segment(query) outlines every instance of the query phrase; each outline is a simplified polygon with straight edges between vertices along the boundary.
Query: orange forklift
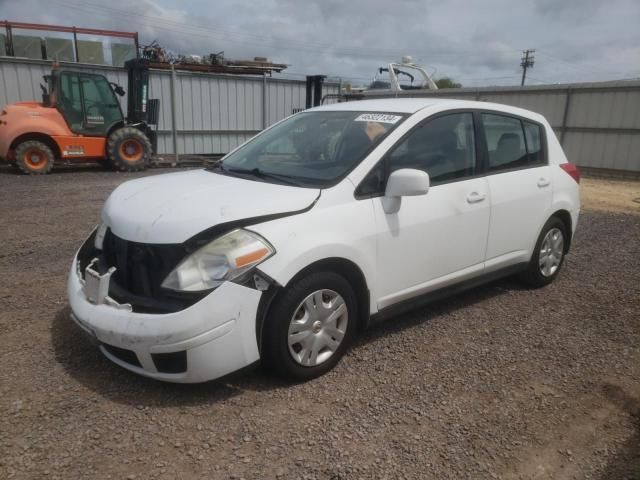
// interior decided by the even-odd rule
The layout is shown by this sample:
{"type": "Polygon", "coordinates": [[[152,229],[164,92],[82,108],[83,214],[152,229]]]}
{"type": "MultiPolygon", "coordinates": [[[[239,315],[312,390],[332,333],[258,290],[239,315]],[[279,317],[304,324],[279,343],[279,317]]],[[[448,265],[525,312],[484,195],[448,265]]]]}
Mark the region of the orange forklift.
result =
{"type": "Polygon", "coordinates": [[[128,78],[127,115],[123,115],[117,96],[123,96],[125,92],[121,86],[110,82],[102,75],[58,68],[55,62],[51,74],[43,76],[47,86],[41,85],[43,91],[42,102],[20,102],[5,106],[0,113],[0,157],[27,174],[47,174],[56,162],[100,162],[121,171],[136,171],[146,169],[156,149],[157,135],[150,125],[158,125],[159,99],[148,99],[149,71],[149,61],[142,58],[136,58],[125,62],[128,78]]]}

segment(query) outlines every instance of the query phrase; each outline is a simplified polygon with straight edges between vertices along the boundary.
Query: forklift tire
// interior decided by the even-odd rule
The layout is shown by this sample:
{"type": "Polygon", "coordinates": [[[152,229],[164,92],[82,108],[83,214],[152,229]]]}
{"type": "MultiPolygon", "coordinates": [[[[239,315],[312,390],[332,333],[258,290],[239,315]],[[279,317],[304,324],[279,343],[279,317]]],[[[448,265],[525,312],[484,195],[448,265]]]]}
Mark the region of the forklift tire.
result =
{"type": "Polygon", "coordinates": [[[112,165],[111,161],[107,158],[102,158],[104,159],[98,159],[97,162],[101,167],[110,170],[112,170],[112,165]]]}
{"type": "Polygon", "coordinates": [[[152,146],[146,135],[141,131],[132,127],[123,127],[114,131],[109,137],[107,143],[107,156],[112,166],[119,171],[138,171],[146,169],[148,167],[152,153],[152,146]]]}
{"type": "Polygon", "coordinates": [[[45,174],[49,173],[53,166],[55,158],[53,152],[49,146],[41,141],[33,140],[28,140],[19,144],[15,150],[15,164],[23,173],[33,175],[45,174]]]}

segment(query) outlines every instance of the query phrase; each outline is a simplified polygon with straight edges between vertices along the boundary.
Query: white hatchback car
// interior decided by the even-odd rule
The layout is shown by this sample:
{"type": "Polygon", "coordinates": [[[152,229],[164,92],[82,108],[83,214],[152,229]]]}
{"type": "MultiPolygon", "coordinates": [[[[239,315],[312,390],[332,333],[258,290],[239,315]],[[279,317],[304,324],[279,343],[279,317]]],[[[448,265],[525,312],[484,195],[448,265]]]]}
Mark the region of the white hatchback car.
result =
{"type": "Polygon", "coordinates": [[[558,275],[576,227],[579,211],[579,170],[567,160],[550,124],[539,114],[505,105],[438,99],[385,99],[343,103],[311,109],[284,119],[227,155],[217,166],[208,169],[153,176],[124,183],[111,194],[103,209],[102,222],[78,251],[69,275],[68,294],[74,321],[95,339],[108,359],[133,372],[170,382],[201,382],[217,378],[261,360],[278,372],[294,379],[311,379],[334,367],[358,330],[405,308],[506,275],[519,273],[533,286],[547,285],[558,275]]]}

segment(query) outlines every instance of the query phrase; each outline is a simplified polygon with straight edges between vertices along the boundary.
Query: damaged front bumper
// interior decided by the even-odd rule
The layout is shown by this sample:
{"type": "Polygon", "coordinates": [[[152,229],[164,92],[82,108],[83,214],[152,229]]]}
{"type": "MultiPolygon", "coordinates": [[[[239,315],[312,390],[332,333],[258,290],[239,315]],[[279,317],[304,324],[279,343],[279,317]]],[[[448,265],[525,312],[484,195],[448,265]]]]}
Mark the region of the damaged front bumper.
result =
{"type": "Polygon", "coordinates": [[[230,282],[224,283],[196,303],[181,311],[159,314],[133,312],[128,304],[119,304],[105,294],[104,285],[100,286],[100,278],[91,277],[92,286],[88,289],[78,270],[77,256],[73,261],[68,280],[68,295],[74,321],[99,344],[102,353],[115,363],[138,374],[164,381],[183,383],[196,383],[215,379],[256,362],[260,358],[256,335],[256,321],[262,292],[248,287],[230,282]]]}

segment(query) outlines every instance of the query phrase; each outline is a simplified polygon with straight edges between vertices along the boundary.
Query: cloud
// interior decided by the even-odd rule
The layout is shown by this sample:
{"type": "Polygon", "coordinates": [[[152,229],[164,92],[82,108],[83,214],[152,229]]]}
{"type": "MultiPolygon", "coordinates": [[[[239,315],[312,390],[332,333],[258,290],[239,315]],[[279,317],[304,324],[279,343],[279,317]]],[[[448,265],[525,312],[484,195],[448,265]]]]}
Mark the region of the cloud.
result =
{"type": "Polygon", "coordinates": [[[175,52],[202,54],[224,51],[228,57],[242,58],[264,56],[289,64],[288,75],[323,74],[338,76],[354,83],[366,83],[381,64],[399,60],[402,55],[412,55],[417,62],[437,69],[437,75],[450,76],[466,85],[519,84],[521,51],[526,48],[536,48],[535,66],[530,73],[530,83],[577,81],[591,81],[640,76],[640,30],[636,26],[640,13],[640,2],[633,0],[610,0],[604,8],[598,0],[537,0],[533,2],[506,0],[488,0],[481,2],[462,0],[435,1],[431,0],[325,0],[319,1],[277,0],[217,0],[214,4],[208,0],[110,0],[49,0],[44,10],[40,0],[0,0],[4,16],[9,20],[138,31],[144,44],[156,40],[175,52]]]}
{"type": "Polygon", "coordinates": [[[543,16],[551,20],[556,20],[560,21],[565,20],[569,17],[575,22],[578,19],[583,20],[597,14],[602,5],[601,0],[536,0],[534,5],[537,12],[543,16]]]}

